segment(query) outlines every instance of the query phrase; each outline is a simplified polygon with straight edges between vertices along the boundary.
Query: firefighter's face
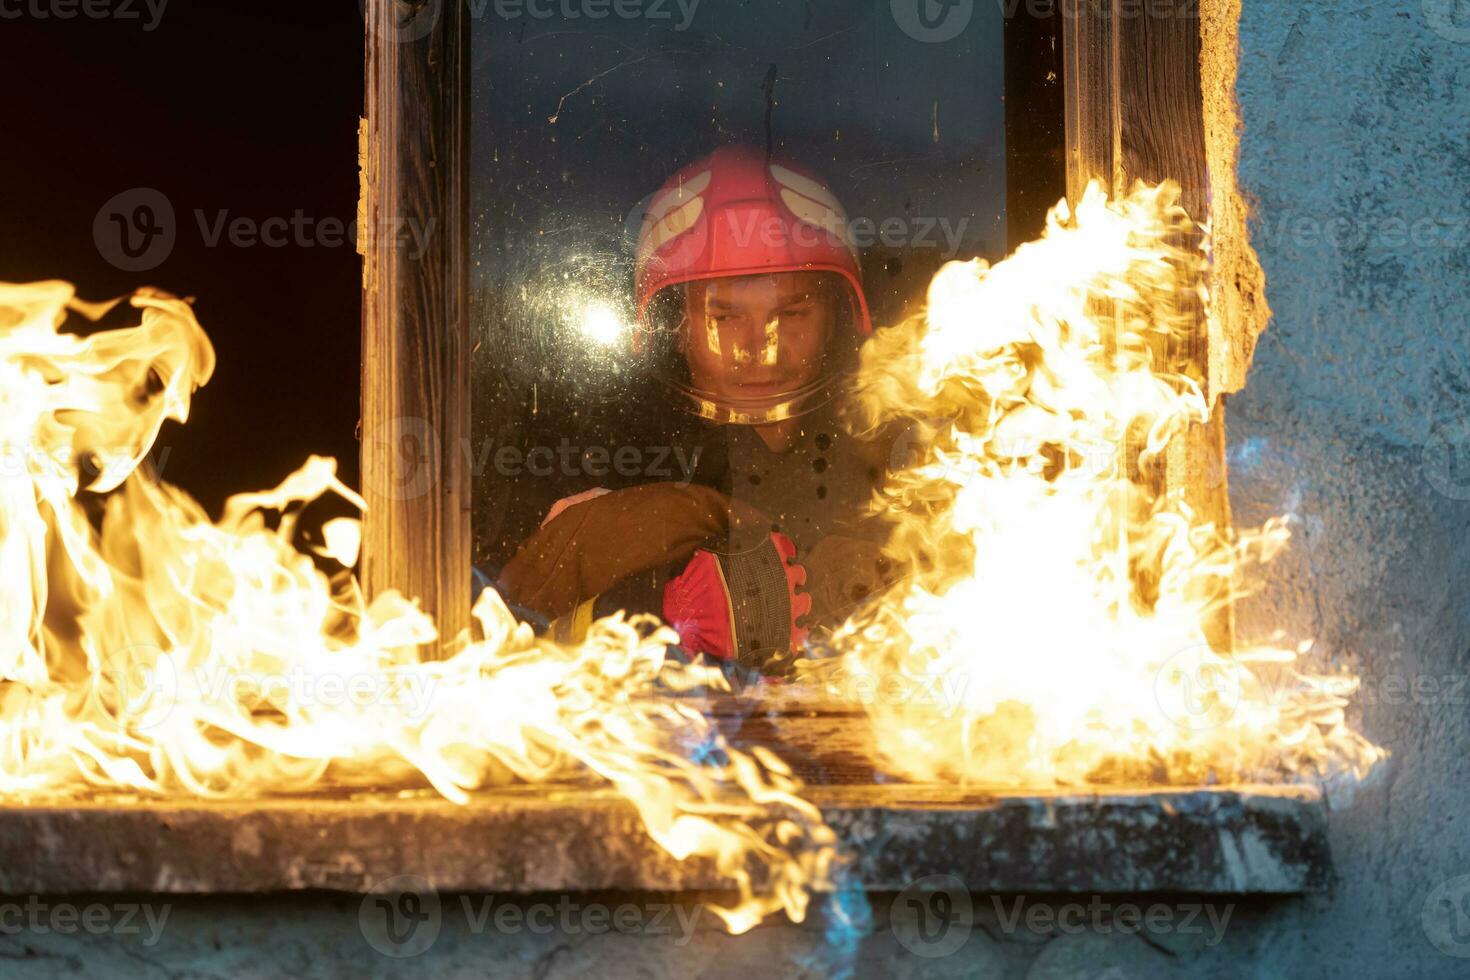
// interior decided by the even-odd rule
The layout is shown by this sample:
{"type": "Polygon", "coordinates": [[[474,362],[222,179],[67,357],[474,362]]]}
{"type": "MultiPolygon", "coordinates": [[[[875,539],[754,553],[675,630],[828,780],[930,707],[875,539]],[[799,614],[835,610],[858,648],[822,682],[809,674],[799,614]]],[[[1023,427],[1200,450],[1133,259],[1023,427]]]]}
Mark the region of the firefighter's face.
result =
{"type": "Polygon", "coordinates": [[[778,398],[814,382],[822,375],[828,342],[836,328],[835,291],[826,287],[820,273],[791,272],[766,275],[727,278],[692,284],[687,293],[687,330],[683,341],[694,387],[735,402],[778,398]]]}

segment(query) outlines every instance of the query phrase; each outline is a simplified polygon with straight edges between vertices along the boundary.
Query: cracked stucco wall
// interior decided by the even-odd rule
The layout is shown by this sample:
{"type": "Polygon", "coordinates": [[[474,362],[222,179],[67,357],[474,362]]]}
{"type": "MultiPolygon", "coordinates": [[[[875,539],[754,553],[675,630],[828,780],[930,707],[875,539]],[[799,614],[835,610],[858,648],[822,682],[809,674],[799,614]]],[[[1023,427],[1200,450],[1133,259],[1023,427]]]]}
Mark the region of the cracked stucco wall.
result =
{"type": "Polygon", "coordinates": [[[412,960],[385,959],[363,941],[356,898],[328,896],[177,901],[162,942],[146,949],[127,936],[0,934],[0,975],[145,977],[398,975],[559,977],[582,976],[826,976],[846,961],[862,976],[1187,977],[1458,977],[1470,974],[1470,639],[1470,285],[1470,11],[1456,15],[1454,0],[1243,0],[1240,30],[1240,187],[1254,206],[1252,229],[1275,318],[1258,343],[1246,388],[1228,401],[1232,507],[1241,526],[1284,512],[1296,518],[1294,547],[1271,567],[1261,594],[1241,609],[1240,630],[1247,637],[1280,628],[1292,637],[1316,637],[1324,661],[1354,668],[1368,680],[1353,717],[1393,758],[1331,818],[1338,887],[1327,897],[1235,904],[1221,941],[1209,946],[1209,933],[1140,937],[1099,930],[1060,936],[1002,929],[1002,903],[977,895],[974,928],[959,951],[936,960],[914,956],[894,937],[887,898],[875,896],[866,935],[850,960],[830,944],[820,916],[803,926],[773,925],[739,938],[724,937],[708,920],[681,946],[667,936],[515,932],[470,935],[463,917],[446,913],[444,931],[430,952],[412,960]]]}

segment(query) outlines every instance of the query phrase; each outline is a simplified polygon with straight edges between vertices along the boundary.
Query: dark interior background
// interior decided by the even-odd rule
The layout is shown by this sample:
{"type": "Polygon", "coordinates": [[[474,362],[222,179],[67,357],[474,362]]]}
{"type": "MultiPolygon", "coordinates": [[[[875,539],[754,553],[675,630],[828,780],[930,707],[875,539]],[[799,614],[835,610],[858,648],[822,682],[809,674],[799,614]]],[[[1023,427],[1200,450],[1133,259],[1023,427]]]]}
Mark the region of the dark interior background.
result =
{"type": "MultiPolygon", "coordinates": [[[[360,262],[348,241],[236,246],[224,236],[212,246],[200,226],[220,219],[281,220],[351,222],[357,200],[357,121],[363,105],[363,26],[356,0],[168,0],[156,25],[143,2],[113,6],[135,17],[42,19],[12,4],[0,20],[0,91],[5,92],[0,177],[0,280],[22,282],[46,278],[70,279],[85,298],[102,300],[151,284],[195,299],[195,310],[220,355],[215,377],[196,397],[188,426],[167,425],[155,453],[166,479],[184,487],[215,512],[228,493],[272,485],[313,452],[334,456],[350,484],[358,481],[360,262]],[[140,187],[160,192],[172,206],[174,243],[165,260],[143,271],[119,268],[94,237],[94,223],[107,203],[140,187]]],[[[1027,16],[1005,22],[1007,93],[1005,126],[1008,170],[1007,234],[1011,247],[1039,227],[1041,211],[1056,198],[1060,167],[1060,90],[1055,25],[1027,16]]],[[[655,185],[664,173],[628,173],[629,189],[655,185]]],[[[613,215],[611,234],[622,242],[621,215],[613,215]]],[[[571,132],[579,100],[561,122],[571,132]]]]}
{"type": "Polygon", "coordinates": [[[680,414],[623,342],[590,340],[579,328],[580,310],[590,303],[615,312],[626,333],[632,318],[633,256],[644,206],[671,173],[722,145],[738,143],[798,162],[824,178],[854,221],[867,298],[877,326],[895,323],[922,304],[932,274],[947,260],[980,256],[994,262],[1039,231],[1043,214],[1063,193],[1061,62],[1057,18],[1005,14],[1000,7],[978,3],[966,29],[943,43],[926,43],[901,26],[887,2],[813,4],[779,0],[702,5],[690,19],[481,18],[472,22],[470,132],[475,555],[490,568],[506,559],[557,499],[593,486],[617,487],[617,478],[567,468],[543,475],[493,462],[503,446],[518,460],[534,448],[679,445],[670,428],[680,414]]]}
{"type": "Polygon", "coordinates": [[[38,19],[30,15],[0,19],[0,90],[4,107],[0,156],[0,280],[19,282],[55,277],[75,282],[85,299],[111,298],[146,284],[195,298],[196,314],[216,347],[219,363],[215,378],[197,394],[188,426],[167,425],[156,454],[165,478],[193,492],[213,513],[229,493],[272,485],[312,453],[335,456],[347,480],[356,486],[359,371],[360,265],[352,244],[305,235],[305,244],[233,246],[226,235],[210,248],[196,212],[211,226],[223,211],[257,222],[302,214],[319,233],[324,219],[353,220],[357,196],[357,123],[363,105],[363,23],[354,0],[235,0],[229,3],[169,0],[152,31],[144,3],[130,5],[138,19],[38,19]],[[175,245],[165,261],[144,272],[119,269],[94,240],[94,219],[109,199],[135,188],[153,188],[165,195],[175,212],[175,245]]]}

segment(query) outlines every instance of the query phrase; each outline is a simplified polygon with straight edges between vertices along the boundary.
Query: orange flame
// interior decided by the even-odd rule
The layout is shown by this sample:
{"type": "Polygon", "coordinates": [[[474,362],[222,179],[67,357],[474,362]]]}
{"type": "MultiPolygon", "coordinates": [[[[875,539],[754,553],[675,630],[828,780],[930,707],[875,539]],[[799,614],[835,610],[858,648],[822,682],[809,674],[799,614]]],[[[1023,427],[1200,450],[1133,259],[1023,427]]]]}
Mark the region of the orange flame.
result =
{"type": "Polygon", "coordinates": [[[8,586],[0,603],[0,795],[34,797],[110,790],[220,797],[400,783],[419,774],[448,799],[465,803],[473,790],[514,781],[604,780],[636,806],[651,838],[679,859],[703,855],[740,888],[740,902],[719,912],[732,932],[743,932],[776,910],[803,919],[810,889],[828,883],[835,838],[786,766],[766,750],[742,753],[723,744],[711,724],[679,695],[724,683],[720,672],[667,659],[672,633],[647,617],[603,619],[576,649],[540,641],[488,590],[474,610],[481,637],[447,660],[420,662],[418,647],[435,639],[435,627],[414,604],[393,593],[366,602],[350,572],[360,541],[355,520],[329,522],[320,559],[338,566],[332,575],[292,545],[300,506],[330,492],[362,506],[325,458],[313,458],[275,490],[232,497],[215,523],[186,495],[151,476],[143,460],[165,419],[186,421],[191,394],[213,373],[214,352],[186,302],[153,292],[131,297],[142,323],[81,338],[59,330],[69,311],[95,319],[113,307],[78,303],[69,284],[0,285],[0,567],[8,586]]]}
{"type": "Polygon", "coordinates": [[[1287,540],[1284,520],[1238,535],[1199,520],[1176,490],[1161,496],[1130,470],[1127,444],[1142,446],[1134,469],[1156,465],[1169,440],[1210,413],[1198,383],[1154,364],[1153,341],[1197,330],[1208,262],[1196,228],[1178,202],[1178,186],[1166,183],[1110,203],[1094,184],[1073,212],[1064,201],[1050,214],[1045,235],[992,268],[980,260],[944,266],[931,285],[926,313],[876,336],[863,353],[855,402],[868,426],[917,419],[932,437],[918,462],[893,476],[882,504],[896,524],[888,552],[911,574],[880,602],[845,626],[837,641],[846,691],[859,681],[885,695],[867,699],[879,751],[892,769],[911,778],[1029,786],[1099,782],[1213,782],[1363,775],[1382,754],[1344,724],[1344,709],[1357,681],[1297,673],[1298,649],[1213,650],[1203,627],[1214,613],[1243,594],[1246,564],[1270,558],[1287,540]]]}

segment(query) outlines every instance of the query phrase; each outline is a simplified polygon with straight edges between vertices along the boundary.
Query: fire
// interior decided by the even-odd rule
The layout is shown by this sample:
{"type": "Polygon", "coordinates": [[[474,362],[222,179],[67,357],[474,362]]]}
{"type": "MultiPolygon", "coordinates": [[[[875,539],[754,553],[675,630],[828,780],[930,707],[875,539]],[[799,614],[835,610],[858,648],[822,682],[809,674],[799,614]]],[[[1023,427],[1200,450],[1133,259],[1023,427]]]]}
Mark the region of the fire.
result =
{"type": "Polygon", "coordinates": [[[418,776],[450,800],[466,803],[474,790],[509,783],[602,779],[636,806],[651,838],[679,859],[703,855],[740,888],[740,902],[719,912],[732,932],[743,932],[775,910],[803,919],[811,889],[829,884],[835,838],[786,766],[769,751],[734,751],[682,694],[723,684],[720,673],[667,658],[672,633],[649,618],[613,617],[599,622],[583,645],[571,648],[540,641],[488,590],[474,610],[478,634],[446,661],[421,661],[419,647],[436,639],[435,625],[412,603],[392,593],[367,601],[350,573],[360,541],[355,520],[330,521],[315,557],[293,545],[302,506],[328,493],[363,505],[337,478],[333,461],[315,457],[273,491],[234,496],[213,522],[192,499],[151,474],[145,458],[166,419],[186,421],[192,393],[213,373],[214,352],[186,302],[150,291],[130,297],[141,323],[84,337],[59,330],[69,313],[96,319],[116,306],[81,304],[65,282],[0,286],[0,566],[7,586],[0,604],[0,796],[25,799],[115,791],[161,796],[240,797],[340,786],[400,787],[418,776]]]}
{"type": "Polygon", "coordinates": [[[837,639],[842,690],[863,680],[878,751],[891,769],[912,779],[1023,786],[1112,782],[1235,782],[1362,776],[1382,753],[1345,725],[1344,713],[1355,679],[1311,676],[1297,666],[1311,645],[1215,650],[1204,624],[1245,590],[1244,572],[1286,545],[1285,520],[1240,535],[1198,519],[1177,490],[1160,495],[1146,477],[1172,438],[1211,411],[1198,383],[1153,362],[1157,341],[1194,330],[1206,303],[1207,251],[1170,183],[1110,203],[1094,184],[1072,211],[1064,201],[1050,214],[1046,234],[999,264],[949,263],[932,281],[926,313],[878,334],[863,352],[855,402],[868,427],[909,419],[930,435],[920,459],[893,477],[881,505],[895,523],[888,554],[910,573],[890,594],[848,624],[837,639]],[[1128,443],[1142,447],[1130,466],[1128,443]]]}
{"type": "MultiPolygon", "coordinates": [[[[61,330],[69,315],[98,319],[117,305],[81,304],[65,282],[0,286],[0,631],[0,796],[21,799],[101,793],[241,797],[342,786],[396,788],[421,779],[453,802],[495,785],[600,779],[635,805],[651,838],[678,858],[704,856],[740,888],[740,902],[719,912],[734,933],[781,909],[801,921],[813,890],[834,886],[836,838],[787,766],[768,750],[739,751],[725,744],[691,692],[726,689],[722,673],[667,657],[674,633],[648,616],[604,618],[576,648],[539,640],[489,589],[475,607],[476,630],[444,661],[420,659],[437,628],[413,602],[393,592],[367,600],[352,575],[361,537],[355,520],[330,521],[309,553],[295,545],[303,506],[329,493],[364,507],[326,459],[313,458],[274,490],[231,497],[218,521],[151,472],[146,457],[165,421],[186,422],[192,394],[214,371],[214,351],[186,302],[152,291],[130,297],[140,323],[81,336],[61,330]]],[[[883,502],[895,528],[887,551],[909,575],[834,637],[838,658],[814,665],[817,678],[868,681],[875,746],[886,767],[910,779],[1013,786],[1359,778],[1383,755],[1344,722],[1354,678],[1310,676],[1298,663],[1310,645],[1214,650],[1205,624],[1245,591],[1245,570],[1285,546],[1285,521],[1243,534],[1199,520],[1176,491],[1160,496],[1147,478],[1171,439],[1211,410],[1197,382],[1154,364],[1156,342],[1197,328],[1208,260],[1171,184],[1109,203],[1097,188],[1052,212],[1045,236],[999,264],[950,263],[933,280],[926,314],[878,334],[864,349],[853,404],[868,428],[913,419],[931,436],[919,460],[893,475],[883,502]]]]}

